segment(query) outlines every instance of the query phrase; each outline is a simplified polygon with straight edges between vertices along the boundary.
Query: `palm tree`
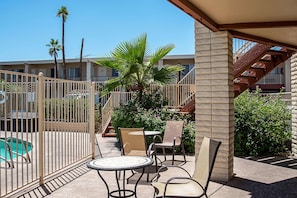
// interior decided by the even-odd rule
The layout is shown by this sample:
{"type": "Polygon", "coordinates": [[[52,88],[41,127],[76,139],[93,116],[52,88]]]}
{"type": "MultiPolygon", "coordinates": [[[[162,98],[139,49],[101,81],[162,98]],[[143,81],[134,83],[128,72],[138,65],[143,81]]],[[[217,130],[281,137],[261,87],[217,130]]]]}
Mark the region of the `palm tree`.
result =
{"type": "Polygon", "coordinates": [[[58,12],[56,16],[58,17],[62,17],[62,57],[63,61],[64,79],[66,79],[66,70],[65,55],[64,38],[64,25],[67,19],[67,17],[69,14],[68,9],[67,11],[67,7],[63,6],[58,10],[58,12]]]}
{"type": "Polygon", "coordinates": [[[83,51],[84,42],[84,38],[82,38],[81,46],[80,55],[80,70],[79,73],[80,71],[79,77],[80,75],[80,81],[82,81],[82,65],[83,51]]]}
{"type": "Polygon", "coordinates": [[[62,48],[61,45],[58,44],[58,39],[56,40],[55,41],[52,37],[49,44],[46,44],[47,47],[49,47],[49,53],[51,57],[54,56],[55,68],[55,77],[58,78],[59,78],[58,71],[57,61],[58,53],[62,48]]]}
{"type": "Polygon", "coordinates": [[[106,59],[101,59],[97,61],[97,64],[108,67],[115,70],[119,72],[119,76],[115,78],[106,81],[106,87],[105,92],[107,93],[111,91],[120,86],[124,86],[128,90],[138,91],[138,99],[141,100],[144,90],[149,87],[152,83],[161,84],[165,84],[171,82],[174,78],[177,72],[181,71],[185,68],[179,65],[158,67],[158,62],[165,56],[174,48],[174,44],[169,44],[158,49],[154,53],[150,54],[147,48],[147,34],[142,34],[138,38],[131,42],[123,42],[118,45],[111,53],[111,57],[106,59]]]}

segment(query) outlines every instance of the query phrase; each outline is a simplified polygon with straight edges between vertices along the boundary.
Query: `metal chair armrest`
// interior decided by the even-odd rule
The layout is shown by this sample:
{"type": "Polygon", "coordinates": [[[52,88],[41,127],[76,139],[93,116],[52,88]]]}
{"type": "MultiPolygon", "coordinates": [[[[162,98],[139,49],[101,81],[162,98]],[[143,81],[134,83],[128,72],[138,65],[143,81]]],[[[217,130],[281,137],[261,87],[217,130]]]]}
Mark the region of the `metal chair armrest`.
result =
{"type": "Polygon", "coordinates": [[[157,137],[161,143],[163,140],[163,138],[159,135],[154,135],[153,139],[153,143],[157,143],[156,140],[157,137]]]}
{"type": "Polygon", "coordinates": [[[147,150],[147,154],[150,155],[151,153],[151,151],[155,151],[154,148],[155,143],[153,141],[149,146],[147,150]]]}
{"type": "Polygon", "coordinates": [[[177,139],[181,140],[179,141],[182,142],[182,138],[179,136],[175,136],[173,139],[173,144],[175,147],[176,143],[176,139],[177,139]]]}
{"type": "Polygon", "coordinates": [[[206,194],[206,190],[205,189],[199,182],[195,180],[190,177],[173,177],[169,179],[168,179],[166,183],[165,184],[164,192],[163,197],[165,197],[168,184],[173,183],[172,181],[177,180],[187,180],[195,182],[203,191],[205,195],[206,194]]]}
{"type": "Polygon", "coordinates": [[[129,147],[129,143],[128,142],[126,143],[122,146],[122,155],[126,155],[125,150],[126,149],[130,148],[129,147]]]}

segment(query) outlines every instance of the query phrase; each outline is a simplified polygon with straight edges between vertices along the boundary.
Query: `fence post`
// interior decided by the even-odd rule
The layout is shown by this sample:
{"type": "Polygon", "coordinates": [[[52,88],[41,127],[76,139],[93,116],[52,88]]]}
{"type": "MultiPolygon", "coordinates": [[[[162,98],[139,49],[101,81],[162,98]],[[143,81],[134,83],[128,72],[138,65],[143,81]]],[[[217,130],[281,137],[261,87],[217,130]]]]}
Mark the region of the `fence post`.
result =
{"type": "Polygon", "coordinates": [[[89,122],[90,136],[91,140],[91,151],[92,159],[95,159],[95,126],[95,106],[94,99],[96,98],[92,96],[95,96],[95,84],[94,82],[90,84],[90,96],[91,96],[89,100],[90,105],[89,106],[89,113],[90,111],[89,122]]]}
{"type": "Polygon", "coordinates": [[[43,137],[43,132],[44,126],[43,128],[44,122],[44,85],[45,87],[44,81],[44,77],[42,72],[39,73],[38,82],[38,122],[39,140],[39,181],[40,185],[44,184],[44,155],[43,142],[44,144],[43,137]]]}

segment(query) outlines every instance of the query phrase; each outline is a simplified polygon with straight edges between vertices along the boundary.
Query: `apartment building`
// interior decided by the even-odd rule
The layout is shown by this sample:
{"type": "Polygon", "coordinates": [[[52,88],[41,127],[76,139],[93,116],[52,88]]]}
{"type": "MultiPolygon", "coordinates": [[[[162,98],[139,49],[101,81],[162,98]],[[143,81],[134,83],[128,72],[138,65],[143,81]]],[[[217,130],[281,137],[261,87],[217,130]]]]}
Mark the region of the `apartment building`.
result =
{"type": "MultiPolygon", "coordinates": [[[[107,80],[118,76],[118,73],[114,70],[97,64],[96,62],[99,58],[84,58],[81,65],[79,59],[66,59],[66,78],[70,80],[95,81],[102,82],[107,80]]],[[[282,87],[286,91],[291,91],[290,76],[290,59],[280,65],[258,82],[254,87],[258,86],[265,92],[278,92],[282,87]]],[[[33,74],[37,74],[41,72],[47,77],[51,77],[55,78],[55,66],[53,60],[35,60],[31,61],[20,61],[0,62],[0,69],[33,74]]],[[[160,66],[165,65],[172,65],[179,64],[185,67],[184,71],[183,71],[178,74],[177,81],[183,78],[194,66],[195,62],[194,55],[166,55],[159,63],[160,66]]],[[[58,60],[58,78],[63,78],[64,74],[64,70],[62,67],[62,60],[58,60]]]]}

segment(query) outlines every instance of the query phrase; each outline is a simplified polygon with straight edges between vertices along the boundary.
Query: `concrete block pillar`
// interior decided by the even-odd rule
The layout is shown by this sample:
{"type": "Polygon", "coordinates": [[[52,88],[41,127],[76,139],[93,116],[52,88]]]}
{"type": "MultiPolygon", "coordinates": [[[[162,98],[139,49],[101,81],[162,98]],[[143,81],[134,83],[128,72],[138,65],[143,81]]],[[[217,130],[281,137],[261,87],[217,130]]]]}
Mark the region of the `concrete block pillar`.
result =
{"type": "Polygon", "coordinates": [[[163,66],[164,64],[164,60],[162,58],[160,61],[159,59],[158,66],[163,66]]]}
{"type": "Polygon", "coordinates": [[[290,59],[288,60],[286,60],[284,64],[285,64],[285,78],[284,76],[285,84],[285,91],[287,92],[291,92],[291,64],[290,59]]]}
{"type": "Polygon", "coordinates": [[[233,175],[234,141],[234,102],[233,79],[233,65],[232,36],[228,31],[213,32],[198,22],[195,22],[195,78],[196,92],[195,96],[196,140],[195,153],[199,153],[200,146],[203,138],[205,136],[212,138],[216,140],[222,141],[218,154],[212,175],[212,179],[223,181],[228,181],[233,175]]]}
{"type": "Polygon", "coordinates": [[[30,68],[30,65],[29,65],[25,63],[24,72],[25,73],[29,73],[30,71],[29,72],[30,68]]]}
{"type": "Polygon", "coordinates": [[[60,78],[64,76],[64,70],[62,68],[62,64],[60,63],[57,64],[58,76],[55,78],[60,78]]]}
{"type": "Polygon", "coordinates": [[[92,78],[92,62],[88,61],[86,67],[86,81],[92,81],[91,76],[92,78]]]}
{"type": "Polygon", "coordinates": [[[292,153],[296,158],[297,156],[297,53],[295,53],[291,58],[291,96],[292,114],[292,153]]]}

